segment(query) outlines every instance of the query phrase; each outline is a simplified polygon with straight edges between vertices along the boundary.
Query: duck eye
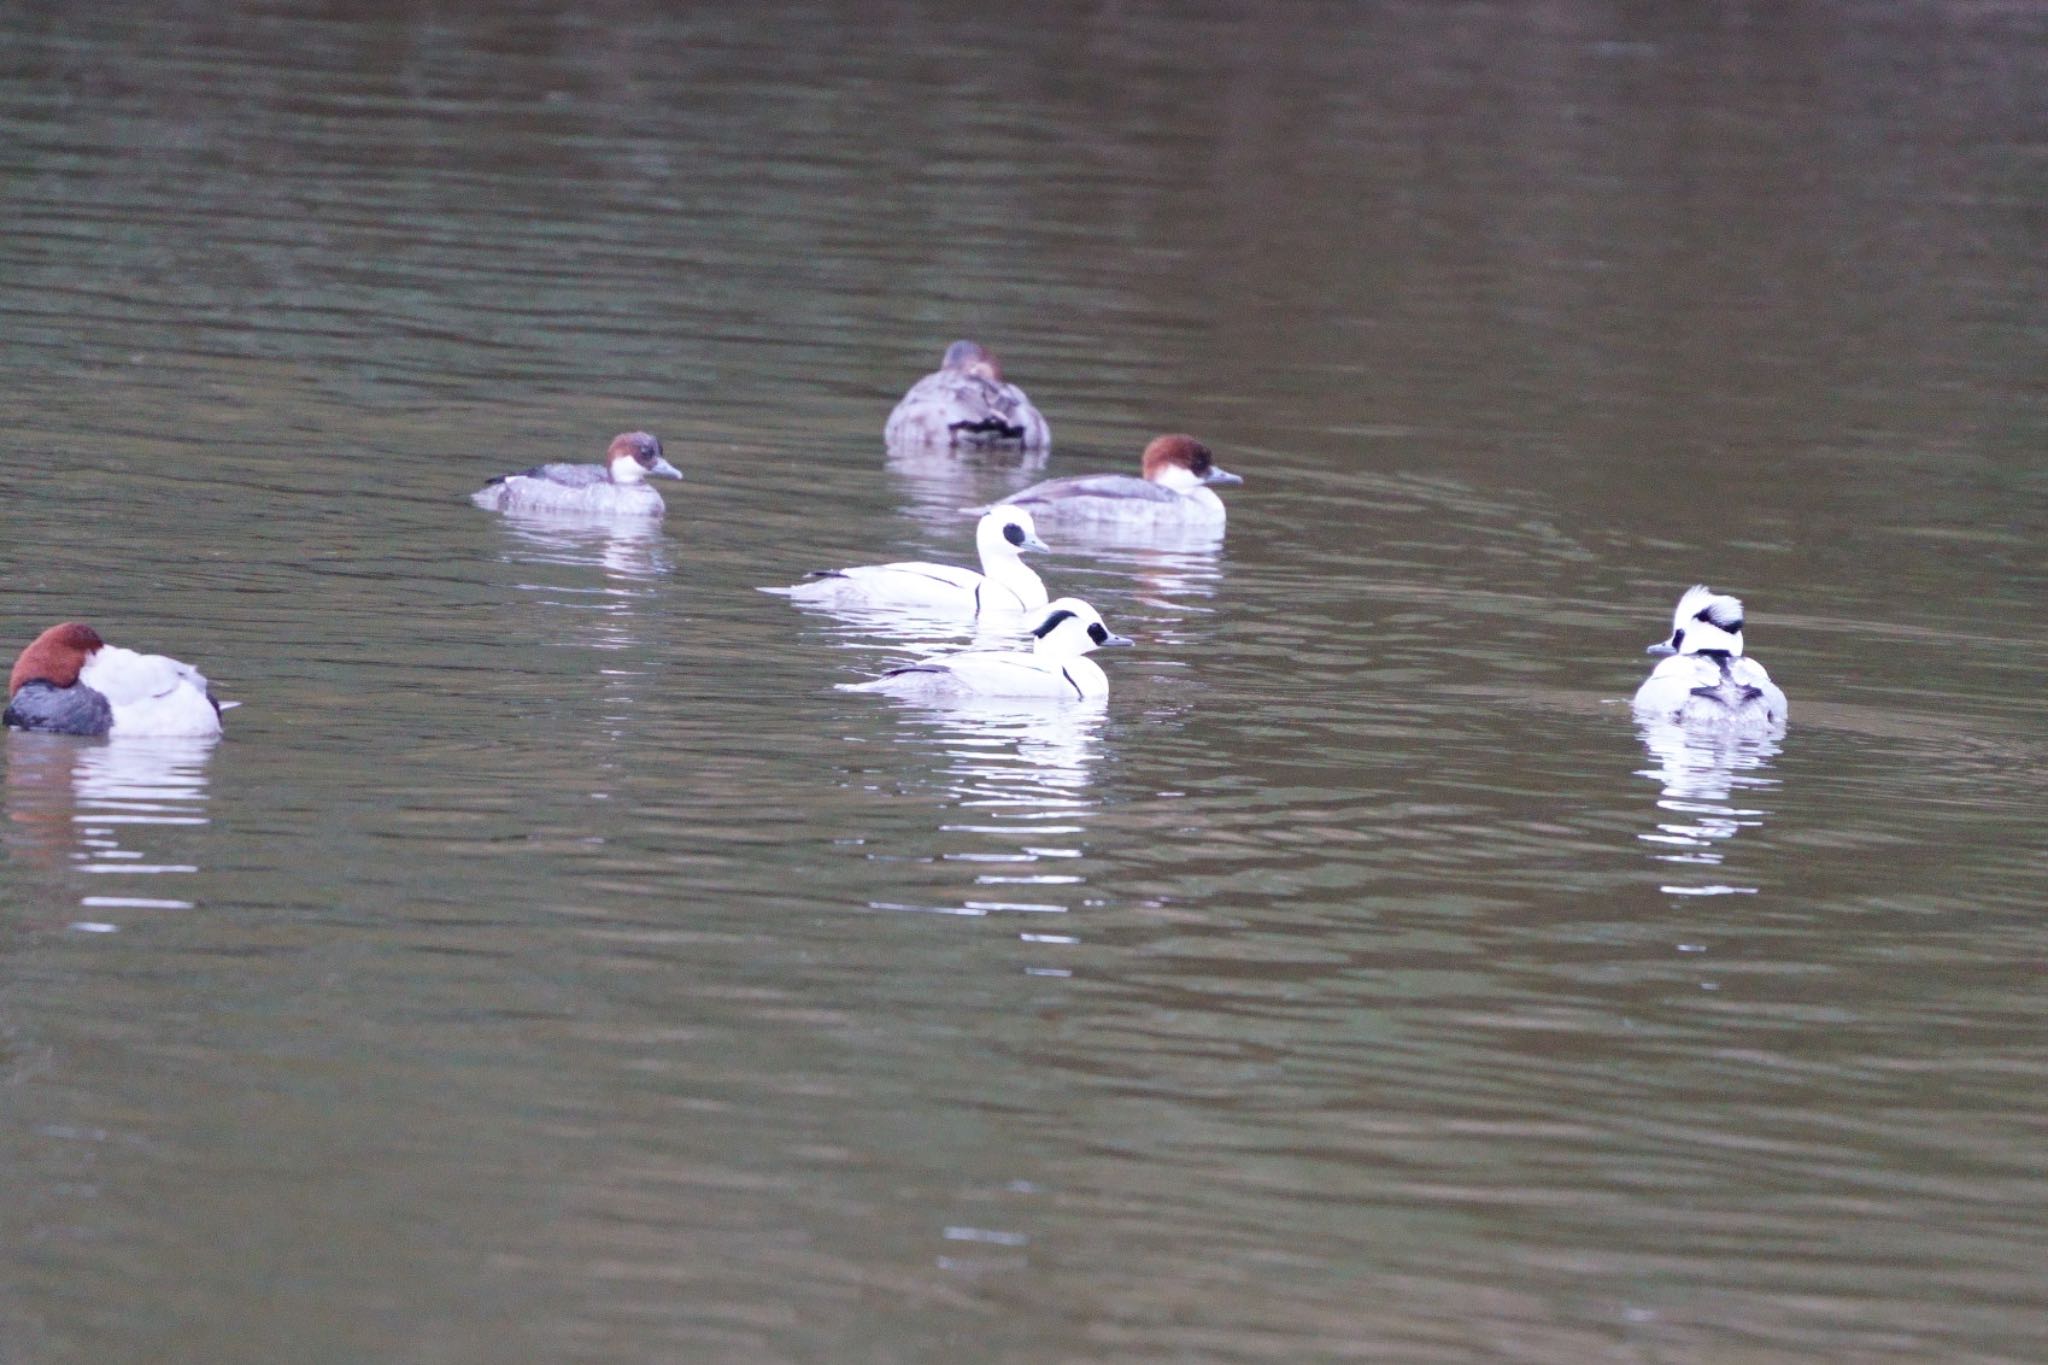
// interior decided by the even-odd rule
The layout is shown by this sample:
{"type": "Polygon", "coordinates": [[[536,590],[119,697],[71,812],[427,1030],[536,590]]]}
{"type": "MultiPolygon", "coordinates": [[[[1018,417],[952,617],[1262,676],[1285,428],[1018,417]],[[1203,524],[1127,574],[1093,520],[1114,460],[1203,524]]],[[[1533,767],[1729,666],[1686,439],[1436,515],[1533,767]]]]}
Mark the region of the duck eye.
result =
{"type": "Polygon", "coordinates": [[[1021,526],[1014,522],[1005,526],[1003,533],[1006,540],[1013,545],[1022,546],[1025,541],[1025,534],[1021,526]]]}
{"type": "Polygon", "coordinates": [[[1108,632],[1103,624],[1099,623],[1090,623],[1088,630],[1088,635],[1095,644],[1100,645],[1104,644],[1108,638],[1108,632]]]}

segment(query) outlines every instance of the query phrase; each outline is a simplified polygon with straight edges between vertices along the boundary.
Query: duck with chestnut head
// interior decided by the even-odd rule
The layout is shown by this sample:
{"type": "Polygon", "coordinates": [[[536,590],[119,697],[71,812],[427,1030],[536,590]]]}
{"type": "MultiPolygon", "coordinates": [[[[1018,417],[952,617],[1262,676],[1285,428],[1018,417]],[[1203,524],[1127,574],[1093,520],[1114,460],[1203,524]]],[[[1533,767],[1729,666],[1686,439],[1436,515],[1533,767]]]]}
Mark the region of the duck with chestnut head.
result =
{"type": "Polygon", "coordinates": [[[70,621],[46,629],[16,659],[9,679],[9,702],[0,720],[9,728],[74,735],[155,736],[210,736],[220,734],[222,704],[214,701],[206,678],[194,667],[163,655],[147,655],[109,644],[89,625],[70,621]]]}
{"type": "Polygon", "coordinates": [[[1099,474],[1068,477],[1042,482],[1001,499],[996,506],[1022,506],[1046,523],[1085,525],[1090,532],[1107,531],[1142,538],[1147,532],[1169,530],[1222,532],[1226,519],[1226,507],[1214,488],[1241,484],[1243,479],[1219,466],[1208,446],[1183,433],[1153,438],[1141,455],[1141,475],[1099,474]]]}
{"type": "Polygon", "coordinates": [[[999,361],[992,351],[972,340],[959,340],[948,346],[939,369],[915,383],[890,414],[885,426],[885,441],[891,449],[1044,451],[1050,444],[1049,427],[1019,387],[1004,380],[999,361]]]}
{"type": "Polygon", "coordinates": [[[603,464],[550,463],[493,478],[470,498],[479,507],[499,512],[631,520],[658,519],[665,515],[665,500],[646,481],[651,478],[682,479],[682,473],[664,458],[660,441],[650,433],[637,431],[618,434],[612,441],[603,464]]]}

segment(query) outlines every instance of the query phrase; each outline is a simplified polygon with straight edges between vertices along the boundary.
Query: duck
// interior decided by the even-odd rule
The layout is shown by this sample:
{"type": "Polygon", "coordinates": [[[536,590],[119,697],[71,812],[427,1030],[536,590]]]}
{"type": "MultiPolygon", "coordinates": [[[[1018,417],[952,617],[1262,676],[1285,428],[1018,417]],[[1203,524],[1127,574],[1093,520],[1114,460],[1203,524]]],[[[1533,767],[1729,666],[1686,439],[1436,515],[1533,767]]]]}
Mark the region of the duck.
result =
{"type": "Polygon", "coordinates": [[[625,519],[656,519],[665,516],[665,501],[645,480],[652,478],[682,479],[682,473],[664,458],[660,441],[649,432],[622,432],[611,441],[604,464],[551,463],[492,478],[470,498],[475,505],[488,510],[510,513],[564,514],[625,519]]]}
{"type": "Polygon", "coordinates": [[[980,450],[994,449],[1043,450],[1051,445],[1048,425],[1020,388],[1004,381],[996,354],[973,340],[954,341],[945,351],[940,369],[916,382],[892,411],[885,425],[885,441],[891,449],[910,447],[980,450]]]}
{"type": "Polygon", "coordinates": [[[67,621],[44,630],[15,660],[9,679],[9,700],[0,722],[13,729],[85,736],[203,737],[220,735],[223,704],[213,699],[207,679],[193,666],[165,656],[144,654],[108,644],[91,625],[67,621]]]}
{"type": "Polygon", "coordinates": [[[976,541],[982,568],[980,572],[943,564],[912,561],[813,571],[802,584],[761,589],[797,602],[833,607],[898,606],[979,616],[995,612],[1029,612],[1045,607],[1049,598],[1040,577],[1021,561],[1023,551],[1046,551],[1050,548],[1038,536],[1029,510],[1005,507],[988,510],[977,524],[976,541]]]}
{"type": "Polygon", "coordinates": [[[1227,509],[1213,487],[1242,484],[1243,478],[1218,466],[1209,448],[1187,434],[1167,434],[1150,440],[1140,457],[1141,476],[1102,474],[1068,477],[1038,483],[999,500],[997,504],[1027,507],[1040,518],[1087,523],[1092,527],[1142,531],[1171,528],[1223,530],[1227,509]]]}
{"type": "Polygon", "coordinates": [[[1129,647],[1134,641],[1111,632],[1095,609],[1079,597],[1065,597],[1050,602],[1030,628],[1034,639],[1030,652],[983,650],[965,651],[894,669],[865,683],[838,684],[841,690],[883,693],[922,700],[951,700],[975,697],[1075,701],[1100,700],[1108,695],[1108,676],[1087,654],[1098,648],[1129,647]]]}
{"type": "Polygon", "coordinates": [[[1788,714],[1787,698],[1760,663],[1744,654],[1744,608],[1740,599],[1697,584],[1683,593],[1674,612],[1672,634],[1665,640],[1648,647],[1647,653],[1665,656],[1634,694],[1632,707],[1638,718],[1717,728],[1763,730],[1782,725],[1788,714]]]}

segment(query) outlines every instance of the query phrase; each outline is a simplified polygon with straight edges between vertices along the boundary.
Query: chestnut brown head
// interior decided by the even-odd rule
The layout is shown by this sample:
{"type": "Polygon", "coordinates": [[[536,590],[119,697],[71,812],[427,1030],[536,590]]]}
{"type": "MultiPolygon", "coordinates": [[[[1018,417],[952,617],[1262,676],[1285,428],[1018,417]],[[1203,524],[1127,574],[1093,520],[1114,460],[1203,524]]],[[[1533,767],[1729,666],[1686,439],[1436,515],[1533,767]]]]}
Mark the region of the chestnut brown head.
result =
{"type": "Polygon", "coordinates": [[[942,369],[962,372],[996,383],[1003,382],[1000,365],[994,353],[974,341],[962,339],[953,343],[948,347],[942,362],[942,369]]]}
{"type": "Polygon", "coordinates": [[[73,686],[89,657],[105,643],[92,627],[78,622],[66,622],[47,628],[17,657],[10,675],[9,688],[10,695],[29,682],[41,681],[60,688],[73,686]]]}

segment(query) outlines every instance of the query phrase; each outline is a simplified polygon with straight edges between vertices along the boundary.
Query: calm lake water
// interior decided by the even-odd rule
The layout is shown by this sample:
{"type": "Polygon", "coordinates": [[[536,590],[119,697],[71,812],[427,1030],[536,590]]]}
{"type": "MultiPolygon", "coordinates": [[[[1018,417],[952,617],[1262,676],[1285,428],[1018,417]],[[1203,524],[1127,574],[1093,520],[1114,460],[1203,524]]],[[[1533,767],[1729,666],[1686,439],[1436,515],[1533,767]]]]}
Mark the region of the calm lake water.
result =
{"type": "Polygon", "coordinates": [[[0,8],[0,654],[61,618],[200,663],[238,708],[218,747],[7,736],[0,750],[0,1362],[1258,1361],[1569,1362],[2039,1361],[2048,1337],[2048,627],[2048,12],[2036,4],[1059,4],[1033,14],[942,5],[53,4],[0,8]],[[1243,476],[1223,546],[1066,546],[1039,568],[1131,636],[1101,710],[923,709],[835,691],[921,643],[754,592],[823,564],[972,554],[967,506],[1044,475],[1123,467],[1159,430],[1192,430],[1243,476]],[[1784,740],[1717,747],[1637,730],[1625,703],[1681,589],[1703,580],[1748,600],[1749,642],[1793,699],[1784,740]],[[1045,465],[890,456],[879,438],[890,405],[956,335],[990,342],[1054,427],[1045,465]],[[651,536],[511,525],[464,502],[488,474],[585,457],[630,427],[654,429],[689,476],[651,536]]]}

